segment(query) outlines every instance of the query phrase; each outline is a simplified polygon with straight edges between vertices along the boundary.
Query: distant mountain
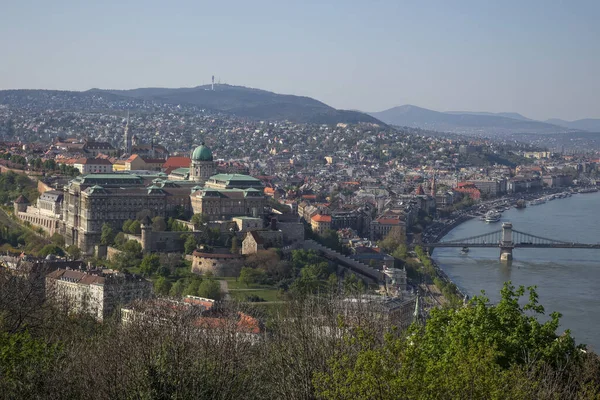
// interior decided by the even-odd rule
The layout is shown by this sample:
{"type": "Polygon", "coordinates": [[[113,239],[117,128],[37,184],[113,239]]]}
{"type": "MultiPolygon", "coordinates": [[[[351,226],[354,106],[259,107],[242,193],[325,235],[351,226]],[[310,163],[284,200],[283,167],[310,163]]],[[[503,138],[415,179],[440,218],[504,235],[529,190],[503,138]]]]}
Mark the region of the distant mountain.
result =
{"type": "Polygon", "coordinates": [[[509,118],[518,120],[527,121],[532,121],[532,119],[526,117],[518,113],[514,112],[502,112],[498,113],[484,112],[479,112],[459,111],[450,111],[444,113],[449,114],[467,114],[474,115],[493,116],[497,116],[509,118]]]}
{"type": "Polygon", "coordinates": [[[173,104],[190,104],[203,108],[225,112],[244,117],[269,120],[278,119],[284,119],[298,122],[321,123],[334,123],[341,122],[352,123],[365,122],[382,124],[378,120],[364,113],[345,110],[338,110],[310,97],[278,94],[263,90],[238,86],[219,84],[212,91],[210,85],[187,88],[172,89],[168,88],[144,88],[129,90],[113,90],[103,91],[111,94],[148,101],[158,101],[173,104]]]}
{"type": "Polygon", "coordinates": [[[116,110],[138,109],[151,110],[166,105],[171,107],[182,106],[195,109],[204,109],[232,114],[242,117],[265,120],[287,120],[303,123],[331,124],[338,123],[371,123],[384,125],[382,122],[367,114],[355,111],[338,110],[312,98],[292,95],[283,95],[257,89],[220,84],[215,86],[215,91],[211,90],[209,85],[190,88],[143,88],[128,90],[105,90],[95,88],[84,92],[47,90],[8,90],[0,91],[0,104],[29,109],[53,109],[94,111],[111,109],[116,110]]]}
{"type": "Polygon", "coordinates": [[[560,119],[550,119],[545,121],[545,122],[568,128],[572,129],[589,131],[592,132],[600,132],[600,119],[587,118],[573,121],[568,121],[560,119]]]}
{"type": "Polygon", "coordinates": [[[510,113],[492,114],[494,113],[452,112],[445,113],[409,105],[405,105],[378,112],[368,113],[372,116],[388,124],[394,125],[414,127],[425,129],[447,132],[470,134],[493,134],[516,133],[556,133],[569,131],[564,127],[528,119],[520,114],[510,113]]]}

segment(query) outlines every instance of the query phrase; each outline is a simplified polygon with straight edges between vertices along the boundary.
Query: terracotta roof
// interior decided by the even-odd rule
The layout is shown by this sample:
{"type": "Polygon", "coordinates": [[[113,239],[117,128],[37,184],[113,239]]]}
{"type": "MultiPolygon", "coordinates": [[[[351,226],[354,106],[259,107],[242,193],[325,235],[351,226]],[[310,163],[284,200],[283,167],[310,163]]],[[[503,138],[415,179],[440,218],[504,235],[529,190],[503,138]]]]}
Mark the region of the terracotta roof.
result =
{"type": "Polygon", "coordinates": [[[188,157],[176,156],[178,157],[169,157],[164,163],[162,167],[167,170],[164,172],[169,173],[178,168],[185,168],[189,167],[191,163],[191,159],[188,157]]]}
{"type": "Polygon", "coordinates": [[[108,159],[100,158],[80,158],[75,161],[75,164],[90,165],[112,165],[112,164],[108,159]]]}
{"type": "Polygon", "coordinates": [[[332,219],[331,215],[327,215],[317,214],[311,218],[313,222],[314,221],[320,223],[331,223],[332,219]]]}

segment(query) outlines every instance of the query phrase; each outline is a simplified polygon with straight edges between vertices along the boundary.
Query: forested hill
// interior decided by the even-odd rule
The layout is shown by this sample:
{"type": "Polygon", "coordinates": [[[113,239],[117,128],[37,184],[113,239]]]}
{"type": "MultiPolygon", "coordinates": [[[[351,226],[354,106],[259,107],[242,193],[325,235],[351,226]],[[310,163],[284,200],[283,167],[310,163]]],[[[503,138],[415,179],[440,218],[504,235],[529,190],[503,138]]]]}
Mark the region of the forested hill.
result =
{"type": "Polygon", "coordinates": [[[279,94],[263,90],[237,86],[218,84],[212,91],[209,85],[187,88],[143,88],[128,90],[114,90],[92,89],[84,92],[47,90],[10,90],[0,91],[0,104],[21,108],[81,110],[91,111],[112,109],[123,110],[148,109],[165,106],[199,109],[226,113],[243,117],[262,120],[286,120],[302,123],[374,123],[384,125],[382,122],[371,116],[357,111],[338,110],[310,97],[279,94]]]}

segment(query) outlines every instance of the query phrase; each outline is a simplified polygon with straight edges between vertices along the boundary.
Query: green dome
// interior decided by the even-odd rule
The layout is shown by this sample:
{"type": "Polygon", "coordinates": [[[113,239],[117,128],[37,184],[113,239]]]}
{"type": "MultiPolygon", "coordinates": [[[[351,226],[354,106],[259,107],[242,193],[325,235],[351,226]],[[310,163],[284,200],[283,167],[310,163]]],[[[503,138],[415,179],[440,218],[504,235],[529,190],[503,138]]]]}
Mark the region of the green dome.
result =
{"type": "Polygon", "coordinates": [[[213,161],[213,157],[212,153],[210,149],[204,145],[204,142],[194,150],[192,154],[192,161],[213,161]]]}

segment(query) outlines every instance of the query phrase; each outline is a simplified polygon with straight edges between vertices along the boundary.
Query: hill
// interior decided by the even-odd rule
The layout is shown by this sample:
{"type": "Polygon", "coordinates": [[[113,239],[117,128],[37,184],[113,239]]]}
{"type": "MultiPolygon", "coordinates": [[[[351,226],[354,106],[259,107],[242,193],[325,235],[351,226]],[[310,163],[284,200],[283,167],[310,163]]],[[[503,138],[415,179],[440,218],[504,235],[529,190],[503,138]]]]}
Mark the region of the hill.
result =
{"type": "Polygon", "coordinates": [[[190,88],[142,88],[127,90],[114,90],[92,89],[84,92],[47,90],[10,90],[0,91],[0,104],[29,109],[55,109],[91,111],[113,109],[117,110],[154,109],[166,106],[185,106],[185,108],[203,109],[231,114],[248,118],[266,120],[288,120],[301,123],[371,123],[385,125],[372,116],[356,111],[338,110],[322,102],[308,97],[279,94],[263,90],[221,84],[215,86],[215,91],[211,90],[209,85],[190,88]]]}
{"type": "Polygon", "coordinates": [[[424,129],[457,133],[472,134],[496,134],[519,133],[556,133],[569,131],[564,127],[532,120],[515,113],[503,113],[499,114],[466,112],[440,112],[410,105],[405,105],[378,112],[368,113],[372,116],[388,124],[402,126],[416,127],[424,129]]]}
{"type": "Polygon", "coordinates": [[[573,121],[568,121],[560,119],[550,119],[545,122],[568,128],[572,129],[589,131],[592,132],[600,132],[600,119],[587,118],[573,121]]]}
{"type": "Polygon", "coordinates": [[[526,117],[518,113],[514,112],[502,112],[498,113],[484,112],[459,111],[449,111],[445,114],[467,114],[474,115],[493,116],[497,116],[509,118],[519,120],[528,121],[532,121],[532,119],[526,117]]]}
{"type": "Polygon", "coordinates": [[[212,91],[210,85],[187,88],[172,89],[168,88],[144,88],[129,90],[116,90],[104,91],[113,94],[148,101],[158,101],[173,104],[191,104],[202,108],[230,113],[238,116],[258,119],[277,120],[285,119],[298,122],[319,123],[333,123],[342,122],[353,123],[364,122],[381,124],[381,122],[366,114],[354,111],[338,110],[310,97],[290,95],[285,95],[258,89],[222,84],[218,84],[212,91]]]}

